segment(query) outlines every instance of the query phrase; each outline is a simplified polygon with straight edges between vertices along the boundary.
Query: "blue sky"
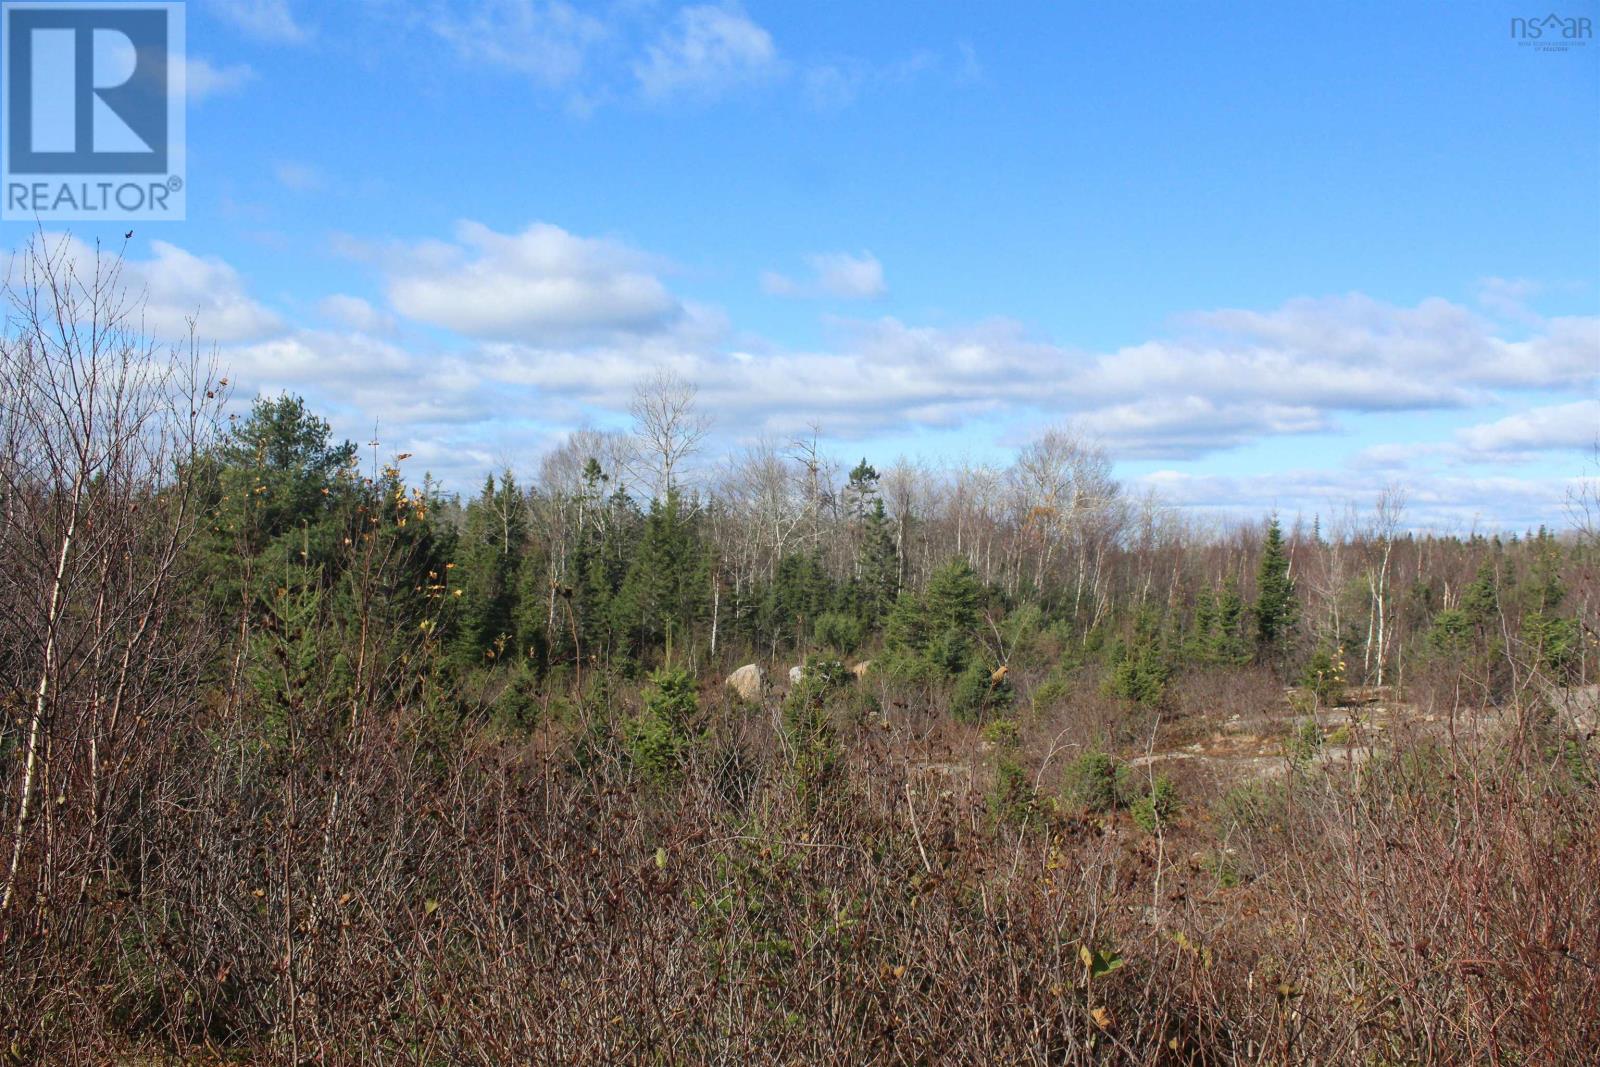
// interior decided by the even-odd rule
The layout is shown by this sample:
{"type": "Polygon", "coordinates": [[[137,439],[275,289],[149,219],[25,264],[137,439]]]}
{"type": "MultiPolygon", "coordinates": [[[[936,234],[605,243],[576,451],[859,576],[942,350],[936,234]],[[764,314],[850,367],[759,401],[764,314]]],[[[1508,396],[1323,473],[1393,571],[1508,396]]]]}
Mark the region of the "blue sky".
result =
{"type": "MultiPolygon", "coordinates": [[[[190,0],[189,218],[140,225],[127,253],[158,331],[197,311],[246,397],[261,389],[303,392],[352,437],[380,436],[463,489],[506,460],[527,471],[567,429],[616,423],[638,378],[664,365],[699,383],[722,449],[818,425],[831,452],[887,464],[900,455],[1000,463],[1033,432],[1067,422],[1106,445],[1124,477],[1182,507],[1333,514],[1394,482],[1408,489],[1414,524],[1455,529],[1561,521],[1563,492],[1592,466],[1600,403],[1600,41],[1557,54],[1519,47],[1508,31],[1515,3],[1304,4],[614,3],[190,0]]],[[[75,238],[120,243],[120,227],[79,225],[75,238]]],[[[1566,2],[1556,10],[1600,22],[1600,4],[1566,2]]]]}

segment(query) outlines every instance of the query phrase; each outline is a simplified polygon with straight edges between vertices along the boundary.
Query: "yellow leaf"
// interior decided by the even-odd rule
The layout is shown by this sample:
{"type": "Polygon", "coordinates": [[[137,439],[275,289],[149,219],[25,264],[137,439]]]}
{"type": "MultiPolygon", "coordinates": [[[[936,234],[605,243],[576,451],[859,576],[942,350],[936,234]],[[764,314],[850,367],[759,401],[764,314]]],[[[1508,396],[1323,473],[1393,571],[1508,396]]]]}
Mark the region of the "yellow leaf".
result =
{"type": "Polygon", "coordinates": [[[1112,1018],[1108,1010],[1102,1006],[1091,1010],[1091,1016],[1096,1025],[1102,1029],[1109,1029],[1112,1025],[1112,1018]]]}
{"type": "Polygon", "coordinates": [[[425,901],[424,908],[425,914],[431,914],[437,910],[440,905],[438,900],[434,899],[429,899],[425,901]]]}

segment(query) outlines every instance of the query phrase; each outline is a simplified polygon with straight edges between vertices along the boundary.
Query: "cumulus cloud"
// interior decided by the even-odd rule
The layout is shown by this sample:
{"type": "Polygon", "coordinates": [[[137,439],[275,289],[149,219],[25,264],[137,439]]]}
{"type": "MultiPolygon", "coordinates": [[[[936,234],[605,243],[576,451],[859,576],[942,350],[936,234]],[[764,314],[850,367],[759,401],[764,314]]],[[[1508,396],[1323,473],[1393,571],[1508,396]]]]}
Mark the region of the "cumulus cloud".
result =
{"type": "MultiPolygon", "coordinates": [[[[230,342],[261,337],[282,328],[279,316],[249,296],[238,271],[218,257],[196,255],[162,240],[151,240],[152,259],[127,259],[122,274],[132,296],[143,300],[143,320],[146,329],[159,340],[176,341],[188,336],[190,319],[194,319],[198,338],[205,342],[230,342]]],[[[75,254],[80,263],[88,263],[94,253],[82,245],[75,254]]]]}
{"type": "Polygon", "coordinates": [[[409,318],[448,328],[469,337],[539,343],[580,340],[616,333],[636,333],[667,328],[683,311],[680,304],[654,272],[657,262],[624,244],[610,239],[579,237],[551,224],[537,223],[516,234],[501,234],[479,223],[467,221],[457,225],[457,243],[425,242],[404,250],[403,262],[388,281],[388,296],[396,311],[409,318]]]}
{"type": "Polygon", "coordinates": [[[368,421],[391,426],[482,421],[503,410],[482,386],[481,375],[458,358],[445,353],[417,351],[355,331],[301,330],[290,331],[256,343],[231,346],[223,351],[229,366],[240,381],[262,392],[314,392],[368,421]]]}
{"type": "Polygon", "coordinates": [[[711,96],[733,87],[765,81],[781,70],[778,52],[771,35],[735,6],[696,5],[683,8],[671,24],[646,48],[644,57],[632,66],[643,96],[657,100],[678,96],[711,96]]]}
{"type": "Polygon", "coordinates": [[[495,349],[490,373],[598,405],[615,407],[640,369],[665,364],[701,384],[702,394],[752,432],[785,430],[818,418],[835,434],[871,434],[914,426],[953,426],[1004,411],[1049,418],[1071,417],[1125,457],[1190,459],[1280,435],[1337,432],[1341,415],[1469,408],[1490,401],[1493,389],[1578,381],[1596,365],[1595,321],[1551,322],[1547,332],[1510,343],[1488,322],[1440,301],[1409,309],[1360,297],[1288,304],[1274,311],[1218,311],[1185,318],[1174,336],[1096,354],[1032,336],[1021,324],[1001,318],[967,326],[922,326],[887,317],[873,321],[836,321],[832,343],[811,352],[760,344],[729,352],[716,332],[695,340],[675,331],[646,331],[600,346],[507,345],[495,349]]]}
{"type": "MultiPolygon", "coordinates": [[[[373,267],[389,307],[337,292],[316,305],[326,329],[290,326],[254,298],[231,265],[158,240],[123,268],[152,332],[175,340],[196,316],[201,339],[218,339],[242,389],[299,390],[364,434],[375,417],[409,445],[447,443],[468,476],[470,455],[505,459],[506,440],[535,441],[558,422],[624,411],[636,381],[663,367],[699,384],[701,402],[730,440],[794,432],[816,422],[835,440],[931,429],[1070,421],[1124,459],[1190,461],[1214,452],[1292,435],[1335,433],[1349,415],[1495,406],[1496,417],[1429,441],[1369,446],[1322,471],[1230,479],[1173,468],[1145,480],[1179,503],[1327,508],[1401,469],[1418,489],[1414,501],[1440,522],[1468,524],[1478,515],[1548,515],[1564,486],[1548,479],[1509,479],[1494,467],[1592,445],[1600,424],[1593,386],[1600,367],[1600,320],[1578,317],[1546,319],[1517,335],[1468,308],[1437,299],[1399,306],[1359,295],[1291,301],[1272,309],[1219,309],[1182,317],[1165,336],[1106,351],[1085,351],[1036,334],[1010,318],[931,326],[898,318],[828,319],[823,343],[796,349],[735,328],[723,311],[679,296],[666,283],[672,269],[658,257],[613,238],[582,236],[542,222],[511,233],[464,221],[449,240],[369,245],[346,239],[339,248],[373,267]]],[[[866,278],[845,270],[841,291],[865,295],[882,282],[880,266],[866,278]]],[[[821,288],[835,260],[817,256],[803,285],[821,288]]],[[[69,240],[72,257],[89,265],[93,249],[69,240]]],[[[876,260],[864,253],[840,258],[855,266],[876,260]]]]}
{"type": "Polygon", "coordinates": [[[1521,278],[1505,278],[1491,276],[1479,280],[1475,294],[1478,304],[1491,313],[1510,320],[1526,322],[1538,322],[1539,316],[1529,307],[1529,301],[1541,291],[1542,286],[1533,280],[1521,278]]]}
{"type": "Polygon", "coordinates": [[[1264,437],[1329,431],[1332,424],[1327,414],[1312,406],[1300,405],[1228,402],[1201,395],[1181,395],[1092,408],[1074,417],[1074,425],[1102,442],[1109,451],[1121,458],[1171,458],[1175,456],[1193,456],[1244,445],[1264,437]]]}
{"type": "Polygon", "coordinates": [[[1587,399],[1578,402],[1538,407],[1519,412],[1494,421],[1469,427],[1457,433],[1458,443],[1467,453],[1506,461],[1532,452],[1593,449],[1600,440],[1600,400],[1587,399]]]}
{"type": "Polygon", "coordinates": [[[877,299],[887,294],[882,265],[871,252],[864,251],[857,255],[841,252],[812,255],[806,259],[812,270],[812,277],[799,282],[779,272],[767,271],[761,275],[762,289],[770,294],[788,297],[812,297],[823,296],[851,300],[877,299]]]}

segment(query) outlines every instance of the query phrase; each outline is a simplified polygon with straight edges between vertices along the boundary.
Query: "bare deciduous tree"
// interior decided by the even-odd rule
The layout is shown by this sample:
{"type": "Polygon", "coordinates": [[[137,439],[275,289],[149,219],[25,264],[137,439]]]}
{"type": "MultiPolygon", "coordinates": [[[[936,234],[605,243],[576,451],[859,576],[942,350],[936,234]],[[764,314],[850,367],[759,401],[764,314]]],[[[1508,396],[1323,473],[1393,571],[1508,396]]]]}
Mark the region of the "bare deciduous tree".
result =
{"type": "Polygon", "coordinates": [[[660,369],[637,384],[629,410],[635,422],[634,433],[638,446],[635,459],[641,484],[648,486],[654,497],[663,498],[678,485],[686,460],[698,450],[711,428],[711,418],[696,408],[697,387],[669,369],[660,369]]]}
{"type": "Polygon", "coordinates": [[[28,864],[41,880],[87,874],[107,840],[137,740],[152,733],[154,719],[183,714],[196,700],[191,683],[200,644],[180,638],[172,608],[185,550],[198,522],[195,479],[186,476],[211,439],[223,386],[193,351],[175,359],[134,328],[136,308],[124,300],[118,259],[90,252],[69,238],[51,240],[40,234],[18,255],[4,290],[12,315],[0,345],[0,486],[6,501],[0,539],[0,643],[7,649],[0,675],[7,705],[26,708],[15,794],[7,798],[6,854],[0,910],[10,906],[28,864]]]}

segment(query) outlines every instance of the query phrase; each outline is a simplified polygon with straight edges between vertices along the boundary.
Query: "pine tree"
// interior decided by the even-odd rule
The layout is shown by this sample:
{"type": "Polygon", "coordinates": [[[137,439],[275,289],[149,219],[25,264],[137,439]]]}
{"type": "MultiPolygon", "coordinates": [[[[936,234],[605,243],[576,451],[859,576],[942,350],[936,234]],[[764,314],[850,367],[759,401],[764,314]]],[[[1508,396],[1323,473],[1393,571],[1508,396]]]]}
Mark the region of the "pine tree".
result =
{"type": "Polygon", "coordinates": [[[815,620],[829,609],[834,600],[834,588],[819,555],[790,554],[780,561],[773,582],[766,588],[760,607],[760,627],[764,638],[770,641],[792,641],[798,644],[808,638],[815,620]]]}
{"type": "Polygon", "coordinates": [[[843,493],[846,514],[852,525],[859,528],[864,522],[871,509],[871,502],[882,503],[878,493],[879,474],[864,458],[850,473],[843,493]]]}
{"type": "Polygon", "coordinates": [[[225,498],[224,517],[237,523],[247,551],[259,553],[284,533],[320,523],[334,508],[334,490],[339,487],[339,475],[351,466],[357,447],[351,442],[333,443],[329,424],[309,411],[300,397],[285,395],[275,398],[257,398],[249,418],[231,433],[218,452],[225,498]]]}
{"type": "Polygon", "coordinates": [[[1208,661],[1211,644],[1215,639],[1218,620],[1217,599],[1211,587],[1207,585],[1202,587],[1197,594],[1191,627],[1185,643],[1185,657],[1191,661],[1202,663],[1208,661]]]}
{"type": "Polygon", "coordinates": [[[885,641],[889,650],[933,670],[953,677],[963,673],[971,661],[971,638],[978,625],[982,589],[974,573],[964,559],[956,558],[938,568],[930,578],[927,589],[921,597],[903,592],[888,616],[885,641]]]}
{"type": "Polygon", "coordinates": [[[337,576],[337,556],[343,542],[345,521],[370,493],[363,494],[351,470],[356,450],[353,442],[334,443],[328,423],[308,411],[300,397],[257,398],[251,413],[204,462],[211,513],[210,527],[200,550],[207,559],[203,596],[215,612],[227,616],[263,594],[262,583],[272,586],[268,573],[289,565],[315,568],[326,582],[337,576]],[[247,588],[246,575],[256,576],[252,587],[247,588]]]}

